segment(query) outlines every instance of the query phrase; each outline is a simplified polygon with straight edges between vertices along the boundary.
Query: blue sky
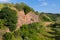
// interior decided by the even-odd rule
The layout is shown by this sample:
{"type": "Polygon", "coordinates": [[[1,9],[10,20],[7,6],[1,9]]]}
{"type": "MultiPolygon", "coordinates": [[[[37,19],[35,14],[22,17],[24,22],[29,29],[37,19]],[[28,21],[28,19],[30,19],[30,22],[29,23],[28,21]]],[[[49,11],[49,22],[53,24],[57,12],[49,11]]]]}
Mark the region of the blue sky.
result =
{"type": "Polygon", "coordinates": [[[56,13],[60,13],[60,0],[0,0],[0,3],[8,3],[6,2],[10,3],[8,2],[13,3],[17,3],[24,2],[25,3],[34,9],[35,11],[44,12],[56,13]]]}

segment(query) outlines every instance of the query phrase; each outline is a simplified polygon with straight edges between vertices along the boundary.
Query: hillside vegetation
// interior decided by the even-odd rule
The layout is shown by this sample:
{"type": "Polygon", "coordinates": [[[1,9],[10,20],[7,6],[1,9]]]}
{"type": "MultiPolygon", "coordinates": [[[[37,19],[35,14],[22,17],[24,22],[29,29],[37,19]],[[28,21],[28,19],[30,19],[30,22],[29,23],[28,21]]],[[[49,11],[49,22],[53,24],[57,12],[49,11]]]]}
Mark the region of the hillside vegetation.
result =
{"type": "Polygon", "coordinates": [[[16,3],[16,4],[10,4],[10,3],[7,4],[6,2],[5,4],[0,4],[0,40],[60,40],[60,19],[59,18],[60,18],[60,14],[53,14],[53,13],[43,13],[42,11],[40,14],[39,12],[33,10],[34,9],[25,4],[25,3],[16,3]],[[37,15],[39,16],[39,19],[40,19],[39,22],[35,22],[30,24],[25,24],[21,26],[17,31],[16,28],[18,26],[16,24],[17,24],[17,18],[18,16],[17,16],[17,11],[21,11],[21,10],[24,10],[25,13],[25,15],[31,11],[34,12],[37,15]],[[14,8],[16,8],[14,9],[14,8]],[[16,10],[18,10],[16,11],[16,10]],[[12,8],[13,8],[13,9],[12,8]]]}

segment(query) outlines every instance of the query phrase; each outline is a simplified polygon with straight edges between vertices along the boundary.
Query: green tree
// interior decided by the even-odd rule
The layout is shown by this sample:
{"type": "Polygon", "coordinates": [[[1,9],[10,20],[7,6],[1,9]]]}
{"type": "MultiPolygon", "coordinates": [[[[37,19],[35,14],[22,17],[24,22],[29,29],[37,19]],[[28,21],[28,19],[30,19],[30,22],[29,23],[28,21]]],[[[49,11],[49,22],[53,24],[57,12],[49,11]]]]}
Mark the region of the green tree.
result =
{"type": "Polygon", "coordinates": [[[17,21],[17,12],[16,11],[11,9],[7,7],[5,7],[1,10],[3,19],[7,20],[6,21],[5,26],[6,24],[7,28],[8,26],[11,31],[15,30],[17,21]]]}

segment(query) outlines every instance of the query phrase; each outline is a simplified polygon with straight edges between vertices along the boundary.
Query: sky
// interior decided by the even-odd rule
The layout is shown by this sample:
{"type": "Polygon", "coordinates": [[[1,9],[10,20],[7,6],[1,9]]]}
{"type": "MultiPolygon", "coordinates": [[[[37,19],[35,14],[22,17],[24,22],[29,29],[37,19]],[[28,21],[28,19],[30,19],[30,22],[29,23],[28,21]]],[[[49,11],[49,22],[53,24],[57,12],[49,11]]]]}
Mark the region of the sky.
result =
{"type": "Polygon", "coordinates": [[[0,0],[0,3],[19,3],[23,2],[30,6],[32,8],[36,11],[49,13],[60,13],[60,0],[0,0]]]}

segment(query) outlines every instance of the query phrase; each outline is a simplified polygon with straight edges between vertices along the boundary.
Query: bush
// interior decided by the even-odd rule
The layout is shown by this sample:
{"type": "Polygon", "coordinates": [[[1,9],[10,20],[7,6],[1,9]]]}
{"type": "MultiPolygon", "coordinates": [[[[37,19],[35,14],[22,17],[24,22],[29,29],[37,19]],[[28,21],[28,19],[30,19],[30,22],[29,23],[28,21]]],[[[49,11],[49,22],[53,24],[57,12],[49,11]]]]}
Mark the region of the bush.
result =
{"type": "Polygon", "coordinates": [[[19,37],[20,35],[20,30],[16,30],[18,31],[14,31],[14,33],[13,33],[15,37],[19,37]]]}
{"type": "Polygon", "coordinates": [[[40,26],[42,26],[38,23],[31,23],[33,24],[23,25],[22,26],[20,29],[20,34],[23,40],[40,40],[40,39],[37,33],[41,32],[40,31],[40,26]]]}
{"type": "Polygon", "coordinates": [[[1,19],[0,20],[0,29],[4,29],[5,27],[4,22],[5,24],[5,20],[1,19]]]}
{"type": "Polygon", "coordinates": [[[3,36],[3,40],[12,40],[12,34],[10,33],[5,33],[3,36]]]}
{"type": "Polygon", "coordinates": [[[33,8],[30,7],[24,3],[19,3],[21,4],[17,3],[15,6],[15,8],[17,8],[20,12],[20,10],[24,10],[25,14],[26,14],[31,11],[34,11],[33,8]]]}
{"type": "Polygon", "coordinates": [[[2,14],[1,14],[3,18],[4,19],[6,20],[5,26],[6,24],[7,28],[8,26],[11,31],[15,30],[17,21],[17,12],[16,11],[11,9],[7,7],[5,7],[1,10],[2,14]]]}

